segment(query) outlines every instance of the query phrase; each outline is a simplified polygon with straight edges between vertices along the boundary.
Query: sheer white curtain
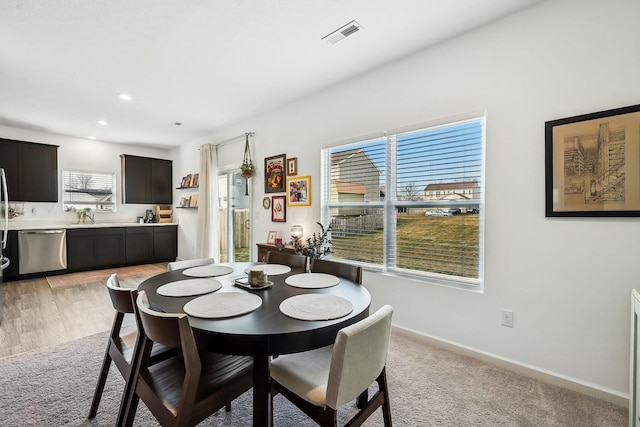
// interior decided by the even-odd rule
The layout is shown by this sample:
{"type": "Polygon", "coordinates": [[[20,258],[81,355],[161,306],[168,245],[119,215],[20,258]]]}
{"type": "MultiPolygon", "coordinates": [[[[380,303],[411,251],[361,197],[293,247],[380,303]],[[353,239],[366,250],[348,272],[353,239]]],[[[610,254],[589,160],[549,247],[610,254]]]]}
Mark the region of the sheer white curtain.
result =
{"type": "Polygon", "coordinates": [[[201,145],[200,152],[200,162],[198,224],[197,247],[198,257],[203,258],[212,257],[218,261],[220,260],[219,213],[219,204],[217,174],[217,146],[210,144],[201,145]]]}

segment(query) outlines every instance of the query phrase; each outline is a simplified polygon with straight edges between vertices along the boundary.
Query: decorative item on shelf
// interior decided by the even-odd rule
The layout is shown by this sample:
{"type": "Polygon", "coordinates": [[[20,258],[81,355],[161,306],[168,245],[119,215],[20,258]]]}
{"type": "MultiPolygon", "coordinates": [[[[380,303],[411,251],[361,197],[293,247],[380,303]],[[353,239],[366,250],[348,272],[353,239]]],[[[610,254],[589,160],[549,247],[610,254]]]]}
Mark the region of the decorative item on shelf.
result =
{"type": "Polygon", "coordinates": [[[243,162],[240,167],[242,175],[245,179],[245,195],[248,195],[248,179],[252,177],[255,172],[255,167],[252,162],[250,150],[249,140],[249,136],[254,134],[250,132],[245,134],[246,139],[245,144],[244,155],[243,162]]]}
{"type": "Polygon", "coordinates": [[[292,241],[291,243],[297,253],[311,259],[318,259],[333,253],[332,246],[332,242],[328,235],[332,229],[331,224],[325,228],[320,222],[316,223],[320,226],[320,233],[313,232],[312,237],[306,239],[306,243],[302,241],[302,226],[296,225],[292,226],[291,231],[292,241]]]}
{"type": "Polygon", "coordinates": [[[275,244],[276,241],[277,231],[273,230],[270,230],[268,234],[267,240],[267,244],[275,244]]]}
{"type": "Polygon", "coordinates": [[[199,185],[199,175],[200,174],[197,173],[193,174],[187,174],[189,175],[183,177],[181,181],[178,185],[177,189],[191,188],[198,187],[199,185]]]}

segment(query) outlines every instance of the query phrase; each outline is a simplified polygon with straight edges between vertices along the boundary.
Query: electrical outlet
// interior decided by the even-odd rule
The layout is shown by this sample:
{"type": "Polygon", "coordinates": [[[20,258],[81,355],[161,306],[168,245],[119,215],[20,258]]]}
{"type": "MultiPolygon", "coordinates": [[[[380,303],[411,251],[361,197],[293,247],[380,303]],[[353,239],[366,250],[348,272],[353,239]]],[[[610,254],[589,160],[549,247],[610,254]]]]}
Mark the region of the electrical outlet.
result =
{"type": "Polygon", "coordinates": [[[501,325],[504,326],[509,327],[513,327],[514,325],[513,311],[511,310],[504,309],[502,310],[501,311],[501,325]]]}

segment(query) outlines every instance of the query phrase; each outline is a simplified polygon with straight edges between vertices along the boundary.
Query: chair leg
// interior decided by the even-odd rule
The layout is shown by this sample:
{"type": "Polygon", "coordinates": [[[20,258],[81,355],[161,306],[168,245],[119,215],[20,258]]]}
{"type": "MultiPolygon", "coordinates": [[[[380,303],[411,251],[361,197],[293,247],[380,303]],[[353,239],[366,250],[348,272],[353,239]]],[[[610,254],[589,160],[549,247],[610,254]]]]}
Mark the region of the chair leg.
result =
{"type": "Polygon", "coordinates": [[[225,412],[230,412],[231,410],[231,403],[227,403],[225,406],[225,412]]]}
{"type": "Polygon", "coordinates": [[[386,427],[392,427],[391,411],[390,404],[387,381],[386,378],[386,366],[382,372],[378,379],[378,382],[380,390],[383,393],[384,399],[382,406],[384,425],[386,427]]]}
{"type": "Polygon", "coordinates": [[[111,344],[111,337],[109,339],[106,351],[99,378],[97,383],[89,413],[88,418],[91,419],[95,417],[97,413],[98,408],[103,392],[105,386],[111,363],[112,359],[109,353],[110,348],[111,344]]]}

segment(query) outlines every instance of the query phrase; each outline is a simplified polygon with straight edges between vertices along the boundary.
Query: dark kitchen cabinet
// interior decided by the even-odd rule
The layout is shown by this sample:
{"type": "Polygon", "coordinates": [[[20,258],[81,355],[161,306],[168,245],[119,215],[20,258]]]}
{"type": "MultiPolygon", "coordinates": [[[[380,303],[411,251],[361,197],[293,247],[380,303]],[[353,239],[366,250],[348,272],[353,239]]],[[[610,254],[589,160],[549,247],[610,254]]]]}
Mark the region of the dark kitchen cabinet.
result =
{"type": "Polygon", "coordinates": [[[123,154],[121,157],[122,166],[123,202],[131,204],[172,204],[172,162],[168,160],[150,158],[123,154]]]}
{"type": "Polygon", "coordinates": [[[4,139],[0,139],[0,167],[4,168],[7,175],[7,182],[10,201],[38,202],[58,202],[58,175],[57,146],[4,139]]]}
{"type": "Polygon", "coordinates": [[[75,271],[120,266],[126,264],[125,228],[119,227],[102,228],[67,229],[67,267],[69,271],[75,271]]]}
{"type": "Polygon", "coordinates": [[[150,263],[154,261],[154,227],[142,226],[144,227],[128,227],[126,230],[126,264],[139,264],[150,263]]]}
{"type": "Polygon", "coordinates": [[[158,226],[154,227],[154,262],[167,262],[174,261],[177,257],[177,226],[158,226]]]}

